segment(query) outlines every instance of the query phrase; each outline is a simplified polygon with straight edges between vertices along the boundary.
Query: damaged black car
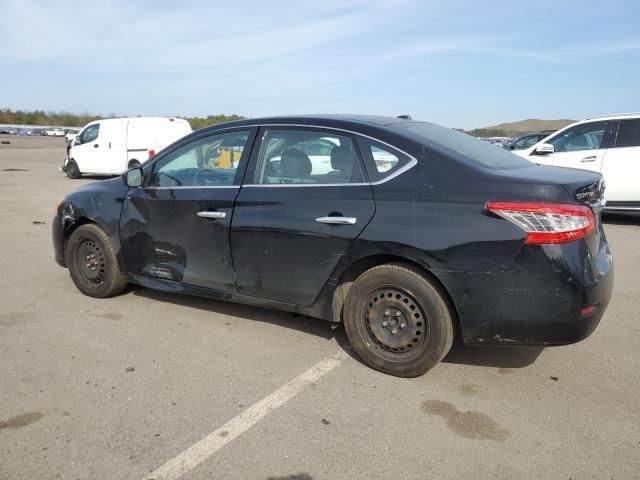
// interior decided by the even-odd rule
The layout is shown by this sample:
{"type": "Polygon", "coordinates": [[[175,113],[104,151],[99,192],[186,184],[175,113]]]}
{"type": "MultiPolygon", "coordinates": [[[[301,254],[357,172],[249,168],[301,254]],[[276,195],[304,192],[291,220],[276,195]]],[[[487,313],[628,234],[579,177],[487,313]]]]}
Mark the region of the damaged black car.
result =
{"type": "Polygon", "coordinates": [[[83,186],[61,201],[54,220],[53,237],[56,262],[68,268],[73,282],[86,296],[107,297],[118,294],[130,283],[155,289],[268,307],[343,323],[354,351],[366,364],[385,373],[406,377],[421,376],[445,357],[457,335],[467,344],[571,344],[594,332],[607,306],[613,287],[613,262],[600,219],[605,187],[599,173],[538,165],[452,129],[406,118],[332,115],[263,118],[231,122],[198,130],[156,154],[151,161],[116,178],[83,186]]]}

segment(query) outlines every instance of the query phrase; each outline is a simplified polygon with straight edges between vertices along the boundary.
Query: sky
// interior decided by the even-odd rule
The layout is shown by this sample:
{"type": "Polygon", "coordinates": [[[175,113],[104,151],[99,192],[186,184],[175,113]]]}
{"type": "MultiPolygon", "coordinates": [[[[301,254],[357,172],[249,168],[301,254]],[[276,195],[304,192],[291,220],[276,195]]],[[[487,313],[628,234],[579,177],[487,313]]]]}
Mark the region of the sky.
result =
{"type": "Polygon", "coordinates": [[[205,116],[209,114],[240,114],[248,117],[321,113],[410,114],[413,118],[466,129],[528,118],[579,119],[600,114],[640,111],[640,0],[444,1],[417,0],[227,1],[101,0],[97,2],[0,0],[0,108],[100,114],[205,116]]]}

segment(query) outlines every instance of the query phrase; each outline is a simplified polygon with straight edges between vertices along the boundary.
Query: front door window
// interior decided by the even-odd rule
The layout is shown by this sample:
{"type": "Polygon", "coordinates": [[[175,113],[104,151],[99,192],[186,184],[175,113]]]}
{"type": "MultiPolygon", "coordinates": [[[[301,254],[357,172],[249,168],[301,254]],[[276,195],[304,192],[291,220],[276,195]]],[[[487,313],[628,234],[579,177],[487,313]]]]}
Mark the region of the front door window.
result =
{"type": "Polygon", "coordinates": [[[608,121],[601,121],[581,124],[566,130],[547,142],[553,145],[556,152],[560,153],[565,152],[569,152],[599,149],[603,147],[603,142],[608,125],[608,121]]]}
{"type": "Polygon", "coordinates": [[[236,175],[249,135],[249,130],[229,132],[200,138],[179,148],[154,164],[148,187],[175,187],[229,186],[234,185],[236,175]]]}

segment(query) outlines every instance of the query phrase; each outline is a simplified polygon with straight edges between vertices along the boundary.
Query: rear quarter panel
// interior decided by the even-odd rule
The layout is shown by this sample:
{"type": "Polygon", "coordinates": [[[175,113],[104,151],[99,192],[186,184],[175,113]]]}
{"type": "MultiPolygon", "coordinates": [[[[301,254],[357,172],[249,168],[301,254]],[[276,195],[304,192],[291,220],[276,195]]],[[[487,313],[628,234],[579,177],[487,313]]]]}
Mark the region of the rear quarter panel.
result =
{"type": "MultiPolygon", "coordinates": [[[[532,181],[529,185],[525,176],[512,183],[505,181],[499,176],[473,169],[425,148],[419,155],[419,162],[414,168],[387,182],[373,186],[376,213],[341,264],[342,268],[368,256],[381,255],[407,260],[429,271],[439,282],[449,295],[459,317],[465,341],[473,343],[484,325],[512,316],[518,299],[512,295],[517,289],[537,292],[546,298],[557,298],[557,304],[547,302],[549,310],[566,305],[567,293],[566,276],[560,267],[554,272],[548,261],[541,262],[548,267],[541,272],[530,271],[526,262],[518,265],[518,259],[523,251],[526,235],[521,229],[486,212],[484,207],[487,201],[514,199],[523,201],[545,199],[551,201],[566,202],[569,198],[566,190],[558,185],[545,185],[532,181]],[[559,279],[557,284],[549,285],[550,276],[559,279]],[[516,286],[512,284],[514,278],[522,283],[516,286]]],[[[337,282],[341,274],[339,270],[335,276],[337,282]]]]}

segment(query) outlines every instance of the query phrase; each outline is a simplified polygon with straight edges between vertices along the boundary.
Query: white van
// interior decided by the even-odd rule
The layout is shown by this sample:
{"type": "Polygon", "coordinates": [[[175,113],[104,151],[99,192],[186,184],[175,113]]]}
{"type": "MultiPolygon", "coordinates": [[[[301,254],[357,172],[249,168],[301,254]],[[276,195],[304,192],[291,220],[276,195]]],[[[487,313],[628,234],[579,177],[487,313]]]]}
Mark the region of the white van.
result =
{"type": "Polygon", "coordinates": [[[69,151],[62,170],[71,178],[79,178],[82,174],[101,175],[117,175],[130,168],[141,165],[159,151],[192,131],[190,124],[186,120],[178,118],[156,117],[136,117],[99,120],[87,124],[76,137],[69,151]]]}
{"type": "Polygon", "coordinates": [[[603,175],[606,186],[605,192],[606,210],[631,211],[640,211],[640,113],[609,115],[587,119],[568,126],[550,135],[527,149],[514,151],[514,153],[536,163],[541,164],[596,171],[603,175]]]}

